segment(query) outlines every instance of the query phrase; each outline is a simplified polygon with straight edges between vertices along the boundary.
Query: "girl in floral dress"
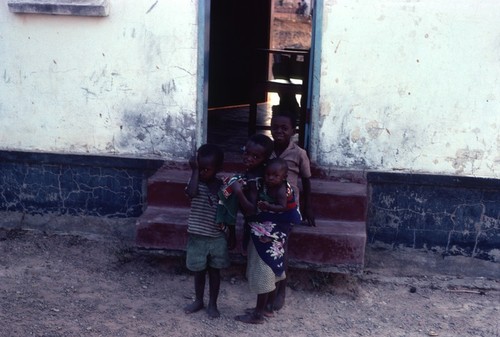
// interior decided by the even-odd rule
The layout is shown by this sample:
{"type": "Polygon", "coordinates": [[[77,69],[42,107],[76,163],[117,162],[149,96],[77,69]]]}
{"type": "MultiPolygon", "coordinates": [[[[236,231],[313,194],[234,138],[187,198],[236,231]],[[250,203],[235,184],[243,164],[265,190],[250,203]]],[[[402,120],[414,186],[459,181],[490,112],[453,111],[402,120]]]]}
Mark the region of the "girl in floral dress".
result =
{"type": "Polygon", "coordinates": [[[235,316],[236,320],[246,323],[258,324],[264,322],[264,316],[273,317],[272,305],[267,305],[273,302],[276,283],[286,278],[284,258],[286,241],[293,224],[299,224],[301,218],[294,195],[293,190],[286,180],[288,169],[287,163],[282,159],[276,158],[269,161],[264,174],[264,185],[259,193],[257,214],[248,220],[251,231],[251,238],[248,248],[247,275],[250,291],[257,293],[257,300],[256,307],[249,310],[243,315],[235,316]]]}

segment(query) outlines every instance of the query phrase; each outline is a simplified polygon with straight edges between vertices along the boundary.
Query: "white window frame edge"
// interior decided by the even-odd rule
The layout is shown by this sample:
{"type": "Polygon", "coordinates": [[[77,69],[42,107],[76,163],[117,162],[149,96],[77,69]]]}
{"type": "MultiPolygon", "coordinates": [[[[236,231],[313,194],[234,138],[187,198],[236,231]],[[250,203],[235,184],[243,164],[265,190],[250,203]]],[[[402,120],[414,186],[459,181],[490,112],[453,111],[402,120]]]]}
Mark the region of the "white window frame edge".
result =
{"type": "Polygon", "coordinates": [[[7,3],[10,12],[22,14],[42,14],[59,15],[82,16],[94,16],[103,17],[109,15],[109,0],[8,0],[7,3]]]}

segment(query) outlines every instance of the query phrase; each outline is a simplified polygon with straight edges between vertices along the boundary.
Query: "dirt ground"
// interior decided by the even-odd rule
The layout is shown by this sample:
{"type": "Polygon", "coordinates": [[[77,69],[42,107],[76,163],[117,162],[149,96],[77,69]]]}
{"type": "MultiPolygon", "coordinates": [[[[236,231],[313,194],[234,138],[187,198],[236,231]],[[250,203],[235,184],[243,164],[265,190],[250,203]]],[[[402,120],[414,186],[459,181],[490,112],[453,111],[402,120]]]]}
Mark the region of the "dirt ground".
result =
{"type": "Polygon", "coordinates": [[[220,319],[209,319],[204,310],[187,316],[182,309],[194,296],[193,277],[184,267],[182,257],[170,257],[134,249],[132,245],[121,242],[96,241],[76,236],[61,236],[15,230],[0,230],[0,319],[2,323],[0,333],[1,337],[28,336],[184,336],[406,336],[467,336],[500,337],[500,280],[480,278],[464,278],[436,275],[404,277],[387,274],[382,270],[366,270],[362,275],[354,276],[295,270],[290,271],[288,294],[285,307],[262,325],[248,325],[234,320],[234,316],[254,305],[255,297],[249,293],[244,276],[244,266],[236,265],[224,271],[219,300],[220,319]]]}
{"type": "Polygon", "coordinates": [[[272,28],[272,48],[282,49],[287,48],[300,48],[307,49],[311,47],[312,25],[311,19],[302,17],[295,14],[281,13],[275,13],[272,28]]]}

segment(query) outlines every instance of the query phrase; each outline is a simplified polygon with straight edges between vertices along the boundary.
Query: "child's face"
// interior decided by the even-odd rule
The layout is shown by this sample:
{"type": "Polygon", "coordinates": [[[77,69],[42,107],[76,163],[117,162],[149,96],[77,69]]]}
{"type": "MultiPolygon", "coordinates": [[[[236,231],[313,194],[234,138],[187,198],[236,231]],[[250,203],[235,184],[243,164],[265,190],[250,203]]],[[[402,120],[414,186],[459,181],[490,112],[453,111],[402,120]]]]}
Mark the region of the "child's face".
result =
{"type": "Polygon", "coordinates": [[[210,157],[198,157],[198,158],[199,180],[203,182],[207,182],[213,179],[218,171],[218,166],[216,165],[216,161],[214,157],[212,156],[208,156],[210,157]]]}
{"type": "Polygon", "coordinates": [[[285,181],[286,177],[286,173],[284,168],[278,165],[271,165],[266,168],[265,175],[264,177],[266,185],[270,187],[275,187],[279,186],[285,181]]]}
{"type": "Polygon", "coordinates": [[[271,133],[275,143],[282,144],[289,144],[290,140],[294,133],[294,130],[292,126],[290,118],[282,116],[277,116],[272,118],[271,123],[271,133]]]}
{"type": "Polygon", "coordinates": [[[243,154],[243,163],[248,169],[252,169],[257,167],[263,163],[266,159],[266,151],[264,147],[253,142],[249,141],[246,145],[243,154]]]}

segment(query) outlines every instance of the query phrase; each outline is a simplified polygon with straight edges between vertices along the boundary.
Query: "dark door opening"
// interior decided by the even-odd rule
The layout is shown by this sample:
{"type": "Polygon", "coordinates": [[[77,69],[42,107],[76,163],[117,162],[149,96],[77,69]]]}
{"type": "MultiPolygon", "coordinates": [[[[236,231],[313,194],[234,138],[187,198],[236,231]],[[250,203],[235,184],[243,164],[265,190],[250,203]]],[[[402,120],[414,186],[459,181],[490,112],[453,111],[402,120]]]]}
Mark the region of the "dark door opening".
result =
{"type": "MultiPolygon", "coordinates": [[[[277,48],[283,49],[287,48],[310,49],[311,25],[310,18],[303,14],[296,13],[297,5],[296,1],[264,0],[241,1],[229,0],[210,0],[210,22],[208,100],[208,118],[207,141],[223,146],[226,152],[233,153],[239,153],[240,148],[245,144],[249,131],[250,105],[257,95],[259,106],[266,110],[272,106],[267,92],[262,91],[256,95],[254,89],[255,77],[255,68],[266,77],[271,74],[272,64],[266,59],[256,58],[256,51],[264,49],[277,48]]],[[[264,129],[260,132],[270,134],[268,130],[264,129]]],[[[257,120],[257,123],[266,123],[266,121],[257,120]]]]}
{"type": "Polygon", "coordinates": [[[251,88],[250,86],[252,57],[256,48],[268,48],[270,41],[270,30],[271,0],[236,1],[232,0],[211,0],[210,17],[209,94],[208,107],[213,108],[249,104],[251,88]]]}

